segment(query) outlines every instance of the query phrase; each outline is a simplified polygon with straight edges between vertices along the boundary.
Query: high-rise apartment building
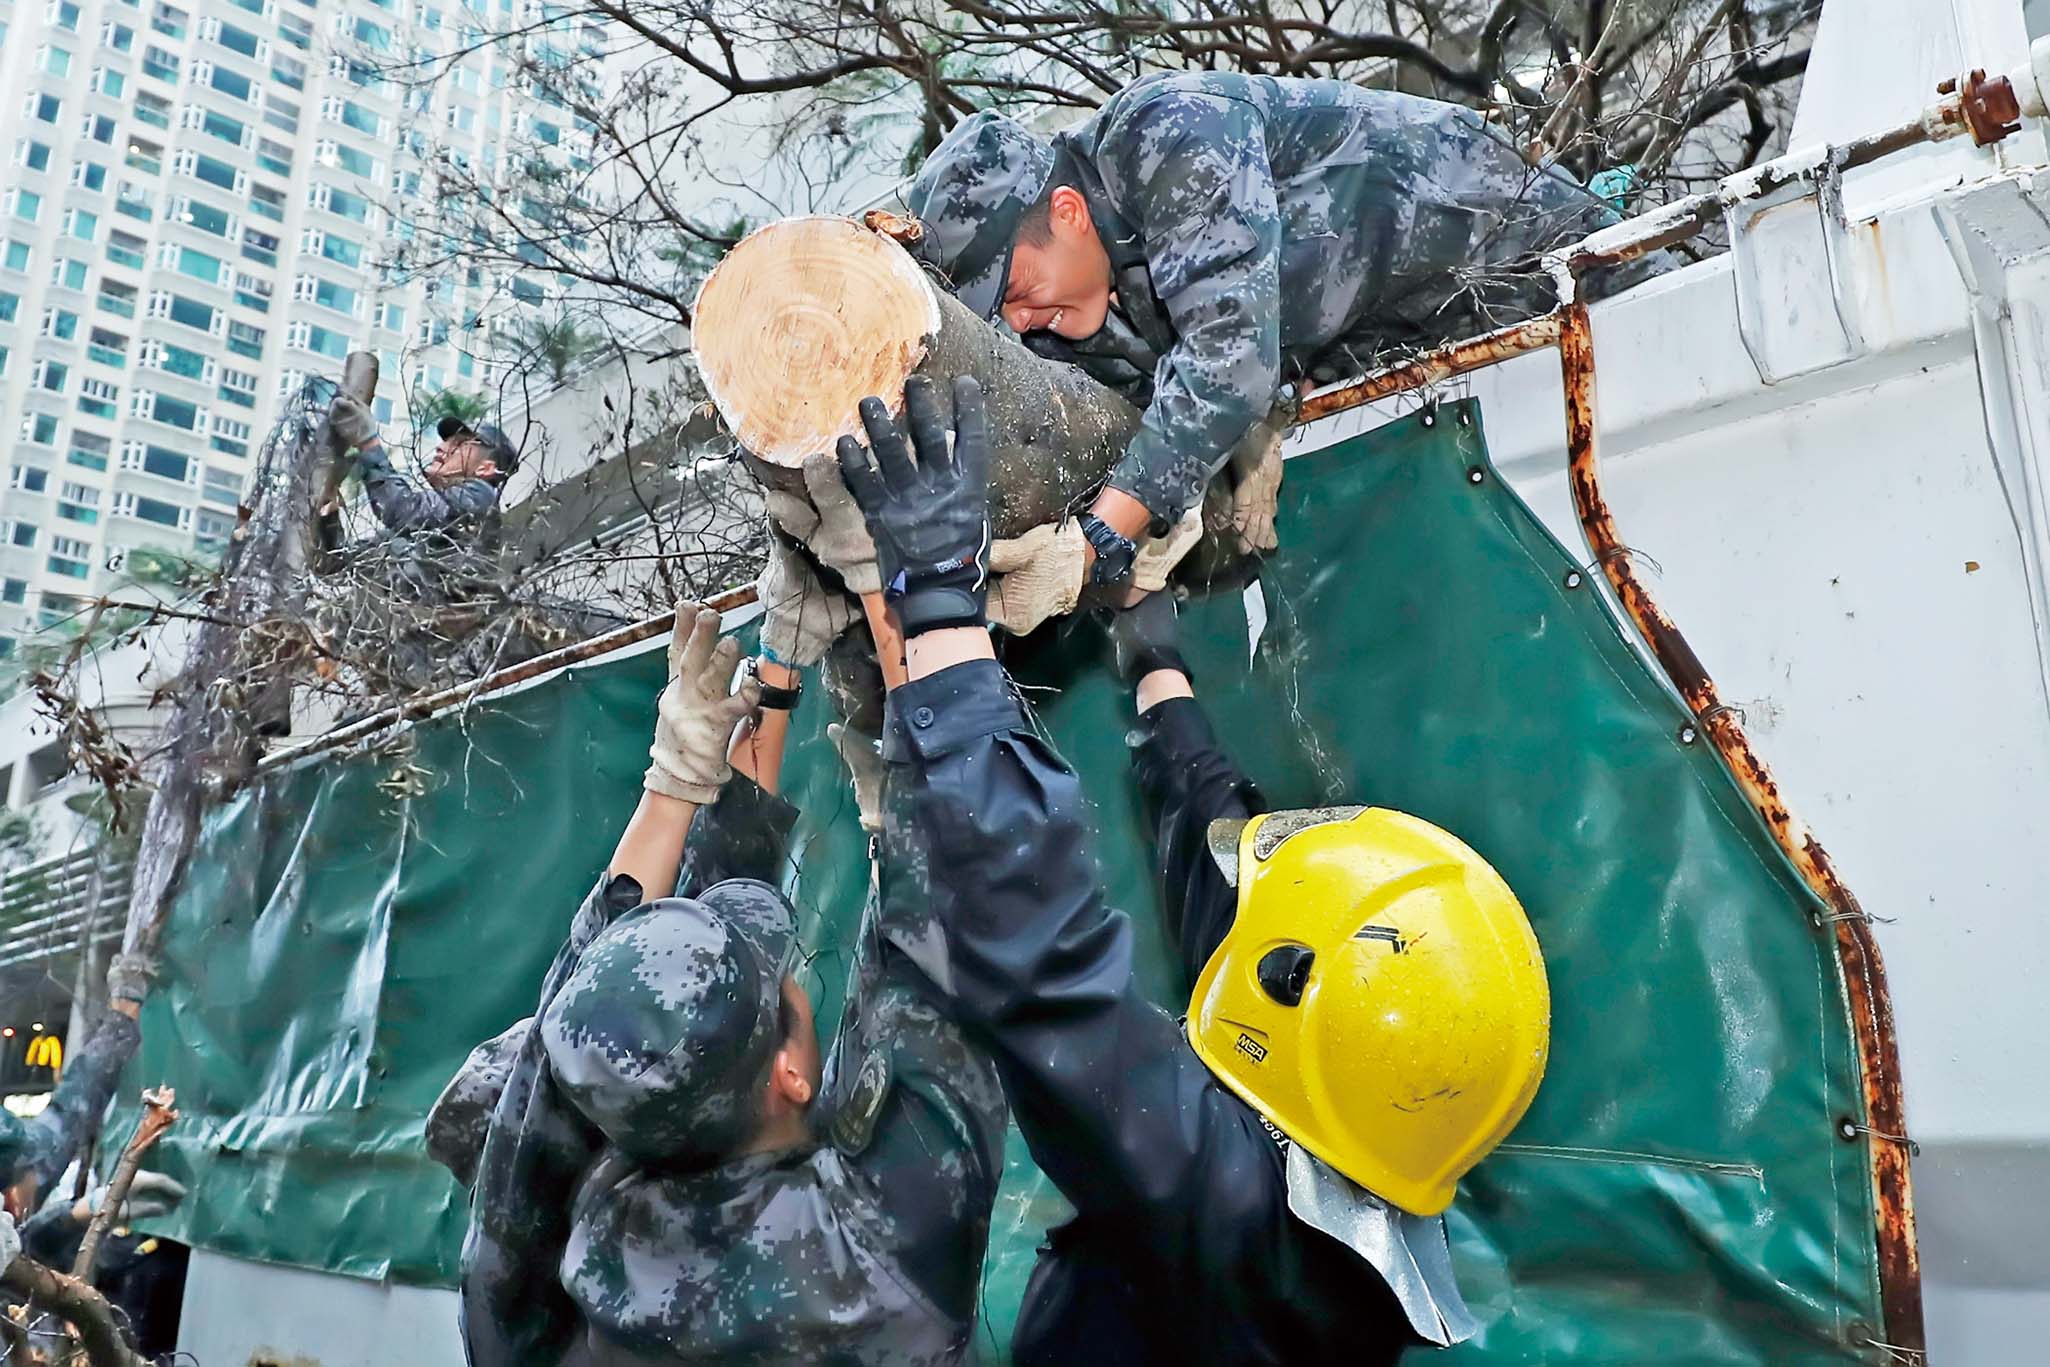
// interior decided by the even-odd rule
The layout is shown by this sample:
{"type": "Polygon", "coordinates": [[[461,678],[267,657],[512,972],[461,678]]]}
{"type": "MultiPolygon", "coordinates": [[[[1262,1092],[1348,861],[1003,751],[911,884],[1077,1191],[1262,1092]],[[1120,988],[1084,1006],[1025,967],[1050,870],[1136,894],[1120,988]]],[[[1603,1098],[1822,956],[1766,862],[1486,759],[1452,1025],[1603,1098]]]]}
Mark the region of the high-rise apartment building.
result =
{"type": "Polygon", "coordinates": [[[310,374],[336,375],[349,349],[381,353],[380,416],[402,420],[410,392],[492,389],[490,332],[515,311],[544,304],[552,280],[443,269],[421,278],[386,266],[417,230],[410,218],[438,150],[488,176],[505,155],[575,156],[570,116],[523,93],[508,52],[486,47],[453,66],[394,80],[389,64],[465,51],[532,3],[528,0],[23,0],[0,3],[0,433],[8,438],[5,482],[0,487],[0,654],[26,633],[75,613],[80,598],[119,582],[130,552],[148,547],[186,555],[218,548],[232,529],[255,453],[281,402],[310,374]]]}

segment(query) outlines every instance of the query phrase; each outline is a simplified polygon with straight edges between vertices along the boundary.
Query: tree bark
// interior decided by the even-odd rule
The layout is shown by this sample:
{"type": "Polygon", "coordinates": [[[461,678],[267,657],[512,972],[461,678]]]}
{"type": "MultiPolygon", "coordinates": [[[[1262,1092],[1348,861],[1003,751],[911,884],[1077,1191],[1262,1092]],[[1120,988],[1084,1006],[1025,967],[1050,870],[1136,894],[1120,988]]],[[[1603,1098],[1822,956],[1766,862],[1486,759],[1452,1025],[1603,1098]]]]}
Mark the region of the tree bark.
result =
{"type": "Polygon", "coordinates": [[[904,380],[929,375],[944,397],[957,375],[974,375],[986,395],[992,448],[993,530],[998,539],[1015,536],[1086,505],[1138,428],[1141,411],[1077,367],[1040,357],[971,313],[926,274],[898,243],[847,218],[806,217],[770,224],[741,241],[709,277],[697,301],[693,345],[709,391],[758,479],[801,493],[800,467],[806,456],[831,449],[839,436],[862,434],[856,404],[873,393],[901,413],[904,380]]]}
{"type": "Polygon", "coordinates": [[[21,1296],[71,1324],[92,1367],[147,1367],[142,1358],[127,1343],[110,1304],[92,1286],[21,1256],[0,1271],[0,1286],[21,1296]]]}

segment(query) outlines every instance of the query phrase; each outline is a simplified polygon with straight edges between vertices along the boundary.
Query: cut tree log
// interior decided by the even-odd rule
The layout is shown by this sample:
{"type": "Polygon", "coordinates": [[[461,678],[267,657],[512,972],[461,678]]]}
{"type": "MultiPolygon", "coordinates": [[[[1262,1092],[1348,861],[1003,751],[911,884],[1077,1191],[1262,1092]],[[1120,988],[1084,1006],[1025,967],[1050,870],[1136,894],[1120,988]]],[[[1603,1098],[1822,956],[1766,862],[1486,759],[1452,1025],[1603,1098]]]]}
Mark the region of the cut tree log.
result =
{"type": "Polygon", "coordinates": [[[904,381],[919,373],[931,377],[944,397],[955,375],[975,375],[986,395],[992,448],[993,532],[1011,538],[1086,504],[1126,447],[1139,423],[1140,410],[1077,367],[1037,356],[960,305],[896,242],[847,218],[812,215],[769,224],[744,238],[708,277],[697,299],[692,344],[709,392],[757,477],[772,486],[803,492],[798,470],[807,456],[832,449],[840,435],[862,435],[856,404],[873,393],[901,414],[904,381]]]}

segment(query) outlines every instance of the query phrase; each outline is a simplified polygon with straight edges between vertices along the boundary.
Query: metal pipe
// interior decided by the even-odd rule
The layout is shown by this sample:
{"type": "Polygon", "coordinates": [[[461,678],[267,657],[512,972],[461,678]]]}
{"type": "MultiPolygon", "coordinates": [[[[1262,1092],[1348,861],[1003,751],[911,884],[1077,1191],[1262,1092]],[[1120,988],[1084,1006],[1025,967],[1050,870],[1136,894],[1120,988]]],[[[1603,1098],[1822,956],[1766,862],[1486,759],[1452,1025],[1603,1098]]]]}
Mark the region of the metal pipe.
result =
{"type": "MultiPolygon", "coordinates": [[[[535,657],[468,682],[452,686],[373,713],[292,746],[271,751],[256,764],[259,771],[274,770],[315,755],[349,746],[403,723],[416,722],[560,668],[580,663],[672,631],[676,617],[671,611],[535,657]]],[[[748,584],[712,597],[703,605],[723,613],[755,602],[755,585],[748,584]]]]}
{"type": "Polygon", "coordinates": [[[1476,370],[1516,355],[1557,344],[1559,319],[1555,312],[1424,353],[1411,361],[1382,370],[1352,383],[1314,393],[1304,400],[1297,415],[1298,425],[1476,370]]]}
{"type": "Polygon", "coordinates": [[[1885,1341],[1898,1348],[1923,1351],[1924,1332],[1903,1095],[1895,1029],[1884,967],[1867,917],[1817,838],[1792,811],[1763,758],[1754,750],[1734,710],[1725,705],[1698,656],[1640,579],[1632,555],[1617,530],[1600,482],[1595,405],[1595,358],[1587,308],[1578,302],[1562,310],[1559,346],[1566,401],[1569,486],[1589,547],[1624,609],[1768,829],[1812,891],[1829,909],[1828,916],[1852,1014],[1866,1113],[1862,1128],[1853,1117],[1838,1118],[1838,1139],[1852,1143],[1867,1134],[1876,1214],[1876,1239],[1885,1341]]]}

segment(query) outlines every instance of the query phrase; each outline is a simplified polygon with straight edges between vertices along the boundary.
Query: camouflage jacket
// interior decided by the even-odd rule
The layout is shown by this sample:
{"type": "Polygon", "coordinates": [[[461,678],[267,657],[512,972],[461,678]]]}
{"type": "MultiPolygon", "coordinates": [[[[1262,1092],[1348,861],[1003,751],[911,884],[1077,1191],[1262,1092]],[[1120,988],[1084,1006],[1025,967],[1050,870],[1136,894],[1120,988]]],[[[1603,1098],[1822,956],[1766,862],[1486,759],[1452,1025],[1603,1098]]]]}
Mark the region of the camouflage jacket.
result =
{"type": "Polygon", "coordinates": [[[1428,345],[1548,309],[1550,290],[1531,254],[1578,238],[1615,217],[1607,205],[1559,173],[1534,170],[1469,108],[1339,82],[1186,71],[1145,77],[1116,94],[1091,118],[1055,139],[1054,181],[1082,191],[1111,262],[1117,306],[1097,335],[1078,343],[1037,332],[1026,339],[1038,353],[1079,363],[1147,409],[1144,422],[1109,482],[1141,500],[1164,526],[1192,504],[1240,438],[1269,410],[1283,382],[1360,373],[1385,351],[1428,345]]]}
{"type": "MultiPolygon", "coordinates": [[[[957,1362],[968,1343],[989,1218],[1001,1167],[1006,1114],[995,1072],[934,1005],[930,990],[870,922],[817,1105],[817,1144],[797,1151],[741,1158],[700,1173],[643,1169],[615,1150],[553,1089],[537,1031],[524,1047],[494,1117],[478,1175],[463,1287],[464,1338],[472,1367],[488,1364],[824,1363],[906,1367],[957,1362]]],[[[787,803],[736,777],[694,822],[680,894],[732,877],[777,878],[796,813],[787,803]]],[[[586,944],[641,900],[632,880],[610,879],[588,897],[546,981],[538,1014],[543,1014],[586,944]]]]}
{"type": "Polygon", "coordinates": [[[444,490],[416,485],[394,470],[381,443],[359,455],[359,470],[368,497],[380,522],[391,532],[421,532],[442,528],[463,520],[487,527],[496,517],[501,489],[487,480],[471,477],[444,490]]]}
{"type": "Polygon", "coordinates": [[[137,1022],[110,1010],[66,1066],[46,1108],[37,1116],[25,1121],[0,1110],[0,1186],[7,1186],[33,1173],[40,1194],[46,1195],[80,1151],[85,1140],[104,1115],[123,1070],[141,1041],[137,1022]]]}

